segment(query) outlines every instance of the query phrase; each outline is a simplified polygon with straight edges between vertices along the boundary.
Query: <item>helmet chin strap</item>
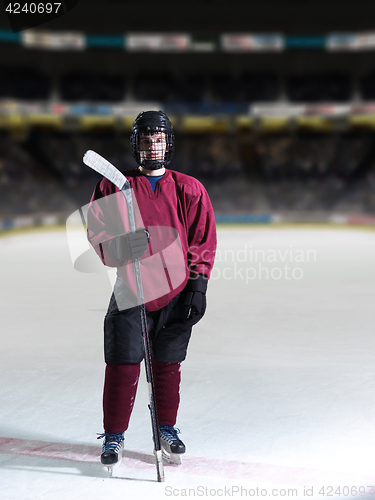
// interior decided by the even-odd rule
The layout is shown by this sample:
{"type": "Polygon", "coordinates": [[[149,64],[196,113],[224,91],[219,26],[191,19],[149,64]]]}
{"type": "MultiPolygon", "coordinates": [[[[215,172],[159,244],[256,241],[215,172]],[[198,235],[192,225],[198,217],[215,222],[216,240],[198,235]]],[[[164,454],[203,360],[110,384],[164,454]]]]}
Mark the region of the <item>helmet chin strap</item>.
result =
{"type": "Polygon", "coordinates": [[[141,162],[141,166],[149,170],[157,170],[164,167],[164,161],[154,160],[144,160],[141,162]]]}

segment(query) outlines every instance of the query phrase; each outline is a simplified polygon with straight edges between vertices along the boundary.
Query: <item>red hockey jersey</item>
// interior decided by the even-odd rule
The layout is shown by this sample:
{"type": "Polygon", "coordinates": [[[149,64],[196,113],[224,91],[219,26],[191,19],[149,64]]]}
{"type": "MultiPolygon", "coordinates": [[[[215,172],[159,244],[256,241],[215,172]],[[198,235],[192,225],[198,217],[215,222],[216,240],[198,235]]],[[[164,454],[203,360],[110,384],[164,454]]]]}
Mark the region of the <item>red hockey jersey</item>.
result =
{"type": "MultiPolygon", "coordinates": [[[[203,185],[193,177],[171,170],[166,169],[162,178],[158,181],[154,193],[148,180],[137,168],[123,172],[131,185],[136,223],[136,228],[143,227],[150,232],[150,242],[147,250],[140,260],[146,310],[157,310],[163,307],[184,288],[189,278],[198,275],[206,275],[209,279],[213,265],[216,249],[216,228],[213,210],[209,197],[203,185]]],[[[131,262],[118,267],[108,248],[108,243],[112,238],[129,230],[128,216],[125,198],[115,185],[104,178],[96,185],[89,207],[87,219],[87,227],[88,239],[105,265],[118,268],[118,274],[129,289],[136,295],[134,270],[131,262]]]]}

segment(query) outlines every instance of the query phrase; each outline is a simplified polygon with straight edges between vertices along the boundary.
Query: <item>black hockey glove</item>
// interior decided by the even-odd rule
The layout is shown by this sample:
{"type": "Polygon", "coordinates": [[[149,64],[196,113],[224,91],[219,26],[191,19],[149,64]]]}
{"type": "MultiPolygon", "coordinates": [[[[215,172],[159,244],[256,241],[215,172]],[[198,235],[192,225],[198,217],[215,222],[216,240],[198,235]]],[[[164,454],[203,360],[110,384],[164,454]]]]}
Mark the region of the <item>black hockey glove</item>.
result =
{"type": "Polygon", "coordinates": [[[195,278],[190,278],[181,295],[182,316],[185,322],[189,324],[194,324],[202,318],[206,309],[206,294],[208,279],[202,276],[198,276],[195,278]]]}
{"type": "Polygon", "coordinates": [[[115,237],[109,243],[109,250],[112,256],[122,265],[131,260],[139,258],[145,253],[148,247],[149,239],[149,233],[145,228],[140,228],[133,232],[128,232],[115,237]]]}

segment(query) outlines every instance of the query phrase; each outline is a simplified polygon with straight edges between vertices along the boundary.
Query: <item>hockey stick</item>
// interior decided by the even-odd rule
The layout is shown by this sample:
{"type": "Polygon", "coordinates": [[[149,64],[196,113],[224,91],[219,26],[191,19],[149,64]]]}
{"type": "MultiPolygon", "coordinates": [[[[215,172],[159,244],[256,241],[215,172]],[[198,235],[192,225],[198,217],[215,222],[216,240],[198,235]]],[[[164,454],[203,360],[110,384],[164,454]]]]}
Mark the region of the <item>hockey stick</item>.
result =
{"type": "MultiPolygon", "coordinates": [[[[157,476],[158,483],[165,480],[162,458],[160,435],[156,411],[154,383],[152,369],[150,344],[147,326],[146,310],[145,308],[141,272],[139,259],[134,259],[134,263],[137,293],[140,310],[140,317],[142,333],[144,344],[146,378],[148,383],[150,400],[149,408],[151,415],[155,460],[156,458],[157,476]]],[[[94,151],[88,149],[83,158],[83,162],[88,166],[108,179],[120,189],[125,198],[128,210],[128,216],[130,229],[131,233],[136,231],[134,210],[130,184],[127,178],[113,165],[94,151]]]]}

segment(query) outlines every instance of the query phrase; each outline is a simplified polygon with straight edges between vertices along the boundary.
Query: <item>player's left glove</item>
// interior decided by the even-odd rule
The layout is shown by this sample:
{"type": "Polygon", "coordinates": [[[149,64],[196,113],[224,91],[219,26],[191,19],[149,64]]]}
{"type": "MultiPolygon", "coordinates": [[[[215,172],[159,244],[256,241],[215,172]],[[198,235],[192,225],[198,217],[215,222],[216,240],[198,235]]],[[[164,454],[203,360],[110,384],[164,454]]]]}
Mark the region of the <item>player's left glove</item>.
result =
{"type": "Polygon", "coordinates": [[[198,276],[194,278],[190,278],[181,295],[182,315],[183,319],[193,324],[200,320],[204,315],[206,308],[206,293],[208,280],[203,276],[198,276]]]}

